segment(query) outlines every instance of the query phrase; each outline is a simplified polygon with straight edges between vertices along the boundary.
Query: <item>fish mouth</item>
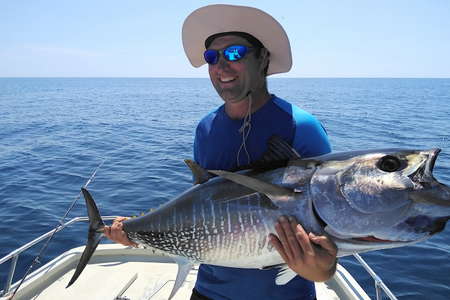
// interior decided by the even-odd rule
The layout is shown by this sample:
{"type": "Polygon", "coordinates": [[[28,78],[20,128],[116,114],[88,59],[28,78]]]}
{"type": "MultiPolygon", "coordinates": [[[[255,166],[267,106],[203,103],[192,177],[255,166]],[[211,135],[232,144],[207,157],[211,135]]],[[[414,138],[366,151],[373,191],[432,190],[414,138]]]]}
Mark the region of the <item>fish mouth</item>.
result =
{"type": "Polygon", "coordinates": [[[409,192],[409,197],[411,201],[437,205],[445,207],[450,207],[450,187],[447,186],[437,181],[432,174],[437,157],[441,150],[436,148],[424,152],[428,157],[417,170],[408,176],[417,186],[414,190],[409,192]]]}
{"type": "Polygon", "coordinates": [[[436,222],[435,227],[435,229],[430,232],[430,235],[433,235],[440,232],[444,230],[446,225],[447,221],[450,220],[450,216],[446,217],[439,218],[436,222]]]}
{"type": "Polygon", "coordinates": [[[367,237],[363,237],[353,238],[353,240],[368,242],[377,243],[391,243],[400,242],[398,241],[388,240],[384,239],[380,239],[374,236],[365,236],[367,237]]]}
{"type": "Polygon", "coordinates": [[[442,150],[438,148],[437,148],[426,151],[428,158],[425,162],[423,162],[421,166],[417,168],[417,170],[408,176],[412,181],[418,183],[424,188],[430,188],[433,181],[436,181],[432,173],[438,156],[441,151],[442,150]]]}

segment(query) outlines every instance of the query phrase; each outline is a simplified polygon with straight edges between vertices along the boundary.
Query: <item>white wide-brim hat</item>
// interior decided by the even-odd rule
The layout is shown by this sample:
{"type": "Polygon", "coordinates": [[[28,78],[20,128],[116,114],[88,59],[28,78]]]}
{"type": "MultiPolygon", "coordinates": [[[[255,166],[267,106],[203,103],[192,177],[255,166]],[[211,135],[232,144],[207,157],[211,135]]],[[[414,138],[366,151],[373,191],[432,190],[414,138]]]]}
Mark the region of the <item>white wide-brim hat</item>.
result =
{"type": "Polygon", "coordinates": [[[256,8],[243,6],[225,5],[218,4],[202,7],[196,10],[189,15],[184,22],[182,30],[182,41],[185,52],[191,64],[195,67],[200,67],[206,63],[203,56],[205,49],[205,40],[209,37],[215,34],[227,32],[244,32],[253,36],[259,40],[270,53],[270,61],[267,75],[287,72],[291,69],[292,63],[292,58],[290,44],[286,33],[280,24],[271,16],[263,11],[256,8]]]}

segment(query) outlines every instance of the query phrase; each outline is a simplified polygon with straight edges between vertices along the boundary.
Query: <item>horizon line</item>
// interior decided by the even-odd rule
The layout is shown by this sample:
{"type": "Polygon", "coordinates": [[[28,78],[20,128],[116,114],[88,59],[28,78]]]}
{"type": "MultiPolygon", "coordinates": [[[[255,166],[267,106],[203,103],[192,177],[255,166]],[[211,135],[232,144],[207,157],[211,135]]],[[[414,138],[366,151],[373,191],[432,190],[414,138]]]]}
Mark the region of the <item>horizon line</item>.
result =
{"type": "MultiPolygon", "coordinates": [[[[64,78],[71,79],[209,79],[209,77],[186,77],[146,76],[0,76],[0,79],[60,79],[64,78]]],[[[346,77],[342,76],[333,77],[333,76],[328,77],[316,76],[285,77],[267,77],[270,79],[450,79],[450,77],[426,77],[412,76],[408,77],[394,76],[367,76],[369,77],[361,76],[350,76],[346,77]]]]}

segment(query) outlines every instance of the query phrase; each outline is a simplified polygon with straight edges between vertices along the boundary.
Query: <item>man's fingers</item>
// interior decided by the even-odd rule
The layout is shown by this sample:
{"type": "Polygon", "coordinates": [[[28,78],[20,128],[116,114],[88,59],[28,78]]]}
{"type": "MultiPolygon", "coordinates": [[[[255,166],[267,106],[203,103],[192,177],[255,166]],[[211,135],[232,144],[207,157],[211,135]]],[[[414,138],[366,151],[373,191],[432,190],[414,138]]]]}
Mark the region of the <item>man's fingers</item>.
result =
{"type": "Polygon", "coordinates": [[[274,234],[270,234],[269,237],[271,243],[274,247],[279,253],[282,258],[285,262],[288,262],[288,258],[280,241],[274,234]]]}
{"type": "Polygon", "coordinates": [[[330,254],[335,255],[337,254],[337,248],[336,246],[328,237],[324,236],[317,236],[312,233],[309,234],[309,235],[312,242],[319,245],[330,253],[330,254]]]}
{"type": "Polygon", "coordinates": [[[283,216],[279,218],[279,222],[276,223],[275,228],[277,232],[279,239],[288,259],[292,260],[294,256],[290,247],[289,244],[288,238],[286,234],[286,228],[290,229],[289,228],[289,224],[287,218],[283,216]]]}
{"type": "Polygon", "coordinates": [[[116,217],[113,221],[114,222],[122,222],[128,219],[128,217],[118,216],[120,217],[116,217]]]}
{"type": "Polygon", "coordinates": [[[296,228],[296,235],[295,233],[296,238],[302,249],[304,254],[314,256],[315,252],[312,246],[308,235],[300,224],[297,224],[296,228]]]}
{"type": "Polygon", "coordinates": [[[292,254],[292,259],[294,260],[299,257],[301,257],[301,250],[296,237],[295,234],[295,225],[293,224],[297,224],[297,222],[294,217],[290,216],[290,217],[286,218],[282,221],[283,227],[286,234],[288,245],[292,254]]]}
{"type": "Polygon", "coordinates": [[[113,223],[111,227],[115,230],[122,230],[123,226],[123,223],[121,222],[113,222],[113,223]]]}
{"type": "Polygon", "coordinates": [[[110,226],[105,226],[104,229],[103,233],[107,238],[111,239],[111,230],[110,226]]]}
{"type": "Polygon", "coordinates": [[[119,243],[126,246],[132,246],[137,247],[137,244],[131,241],[123,230],[123,222],[122,224],[123,219],[119,221],[117,217],[116,219],[111,226],[105,226],[104,229],[104,235],[111,240],[117,243],[119,243]]]}
{"type": "Polygon", "coordinates": [[[304,252],[300,245],[298,241],[297,235],[297,231],[296,226],[297,228],[298,223],[295,217],[290,216],[289,218],[290,226],[288,236],[288,238],[293,254],[295,260],[303,259],[303,252],[304,252]]]}

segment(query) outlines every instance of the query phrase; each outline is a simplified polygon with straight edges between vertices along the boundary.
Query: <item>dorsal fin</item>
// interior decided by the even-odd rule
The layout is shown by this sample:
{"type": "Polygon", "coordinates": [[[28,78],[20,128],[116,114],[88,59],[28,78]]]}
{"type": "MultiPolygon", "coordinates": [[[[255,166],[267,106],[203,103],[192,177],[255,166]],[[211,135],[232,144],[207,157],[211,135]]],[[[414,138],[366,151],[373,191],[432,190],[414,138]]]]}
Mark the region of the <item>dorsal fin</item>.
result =
{"type": "Polygon", "coordinates": [[[289,161],[298,160],[302,158],[295,149],[287,142],[278,136],[274,135],[268,139],[267,144],[267,149],[262,158],[248,165],[240,167],[233,171],[251,169],[260,170],[268,170],[286,166],[289,161]]]}
{"type": "MultiPolygon", "coordinates": [[[[262,158],[259,160],[249,165],[243,166],[232,171],[251,169],[264,170],[285,166],[287,162],[300,159],[301,157],[294,148],[293,148],[284,140],[280,137],[275,135],[268,139],[267,144],[267,149],[262,158]]],[[[193,184],[201,184],[207,181],[214,176],[205,169],[203,168],[194,161],[187,159],[183,161],[190,169],[193,175],[193,184]]]]}
{"type": "Polygon", "coordinates": [[[187,159],[183,161],[185,162],[185,164],[189,167],[192,172],[193,178],[193,184],[200,184],[205,182],[209,180],[212,176],[208,172],[208,171],[203,168],[194,161],[187,159]]]}
{"type": "Polygon", "coordinates": [[[267,162],[289,160],[296,160],[302,158],[295,149],[279,136],[273,135],[275,136],[270,137],[267,143],[268,147],[266,152],[261,160],[263,162],[267,162]]]}

